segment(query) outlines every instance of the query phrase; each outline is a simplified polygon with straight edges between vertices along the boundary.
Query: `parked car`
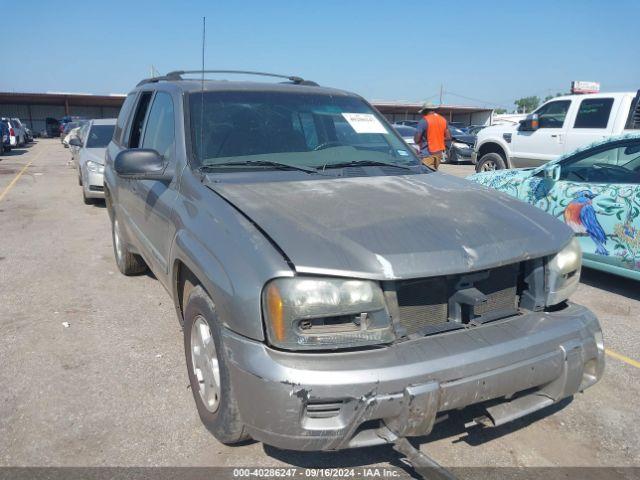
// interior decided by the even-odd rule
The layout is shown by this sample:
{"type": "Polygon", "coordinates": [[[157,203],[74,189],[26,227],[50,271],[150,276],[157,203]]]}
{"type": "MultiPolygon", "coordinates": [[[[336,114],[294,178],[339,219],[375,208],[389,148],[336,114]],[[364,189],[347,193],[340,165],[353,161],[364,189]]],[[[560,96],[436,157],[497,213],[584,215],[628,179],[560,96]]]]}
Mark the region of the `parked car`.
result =
{"type": "Polygon", "coordinates": [[[10,151],[11,148],[9,134],[9,127],[5,121],[0,121],[0,154],[2,154],[6,151],[10,151]]]}
{"type": "Polygon", "coordinates": [[[414,128],[418,126],[419,120],[402,120],[394,122],[394,125],[398,125],[412,127],[414,128]]]}
{"type": "Polygon", "coordinates": [[[78,138],[80,134],[81,127],[77,126],[69,131],[65,136],[62,143],[65,148],[69,148],[70,144],[71,143],[69,143],[72,138],[78,138]]]}
{"type": "Polygon", "coordinates": [[[88,120],[82,117],[76,116],[65,116],[60,120],[59,125],[59,131],[61,143],[64,143],[64,139],[71,129],[76,128],[85,124],[88,120]],[[69,124],[74,124],[70,127],[69,124]]]}
{"type": "Polygon", "coordinates": [[[89,122],[83,140],[76,136],[70,140],[70,145],[79,148],[78,157],[78,176],[79,183],[82,187],[83,197],[84,204],[92,204],[97,199],[104,199],[104,161],[106,148],[113,136],[116,119],[94,119],[89,122]]]}
{"type": "Polygon", "coordinates": [[[33,142],[34,136],[33,132],[32,131],[25,122],[22,125],[24,129],[25,137],[25,143],[29,143],[33,142]]]}
{"type": "Polygon", "coordinates": [[[48,138],[52,138],[60,136],[60,122],[56,119],[48,116],[45,120],[45,129],[41,132],[42,136],[48,138]]]}
{"type": "Polygon", "coordinates": [[[414,139],[416,131],[416,128],[409,126],[398,124],[393,124],[393,126],[396,131],[403,139],[403,140],[415,150],[418,151],[418,148],[416,144],[414,139]]]}
{"type": "Polygon", "coordinates": [[[456,127],[449,124],[448,129],[451,136],[451,140],[443,160],[448,163],[457,163],[460,161],[470,161],[473,150],[473,146],[476,139],[475,135],[469,134],[456,127]]]}
{"type": "Polygon", "coordinates": [[[22,123],[19,118],[10,118],[13,124],[16,131],[16,135],[18,138],[19,145],[22,146],[26,145],[27,141],[26,127],[22,123]]]}
{"type": "MultiPolygon", "coordinates": [[[[69,149],[71,153],[72,163],[75,168],[79,169],[79,156],[82,146],[85,145],[87,132],[90,126],[90,122],[88,122],[78,129],[77,139],[78,137],[79,142],[71,142],[71,137],[69,140],[69,149]]],[[[79,176],[79,184],[82,185],[80,174],[79,176]]],[[[79,174],[81,172],[78,170],[79,174]]]]}
{"type": "Polygon", "coordinates": [[[490,170],[519,167],[537,167],[577,148],[588,145],[593,142],[629,131],[640,129],[640,91],[639,92],[609,93],[559,96],[545,103],[517,125],[498,125],[485,128],[479,132],[472,160],[476,165],[476,172],[490,170]]]}
{"type": "Polygon", "coordinates": [[[581,269],[579,247],[567,226],[536,208],[505,195],[488,195],[483,187],[426,168],[381,115],[360,96],[293,77],[285,83],[182,80],[180,71],[143,81],[126,97],[105,156],[105,194],[117,266],[124,275],[139,274],[149,267],[171,295],[184,332],[185,357],[191,389],[201,420],[222,443],[234,443],[250,437],[283,448],[298,450],[330,450],[387,443],[397,437],[429,434],[440,414],[476,403],[488,413],[477,422],[498,425],[534,412],[595,384],[603,373],[604,351],[599,321],[588,309],[567,300],[578,284],[581,269]]]}
{"type": "Polygon", "coordinates": [[[65,148],[69,147],[70,134],[72,130],[79,128],[81,126],[79,122],[68,122],[63,125],[60,139],[65,148]]]}
{"type": "Polygon", "coordinates": [[[9,133],[9,150],[12,148],[16,148],[22,145],[23,141],[22,132],[20,127],[13,119],[9,118],[1,118],[2,122],[7,126],[9,133]]]}
{"type": "Polygon", "coordinates": [[[477,136],[478,132],[488,126],[486,125],[471,125],[462,130],[466,132],[465,133],[472,135],[477,136]]]}
{"type": "Polygon", "coordinates": [[[640,133],[615,137],[575,151],[541,167],[474,174],[468,179],[504,192],[529,203],[562,220],[573,229],[580,242],[586,266],[627,277],[640,280],[640,133]]]}

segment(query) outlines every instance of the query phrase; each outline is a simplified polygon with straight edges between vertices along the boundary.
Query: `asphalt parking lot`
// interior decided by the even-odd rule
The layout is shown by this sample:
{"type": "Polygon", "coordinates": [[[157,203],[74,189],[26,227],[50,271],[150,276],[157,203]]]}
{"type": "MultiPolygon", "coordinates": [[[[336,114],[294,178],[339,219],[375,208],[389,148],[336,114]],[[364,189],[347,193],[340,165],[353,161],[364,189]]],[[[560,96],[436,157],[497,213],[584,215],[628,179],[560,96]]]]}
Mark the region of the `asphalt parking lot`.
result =
{"type": "MultiPolygon", "coordinates": [[[[231,448],[217,442],[200,423],[188,386],[181,333],[169,296],[152,276],[125,277],[119,274],[113,258],[109,220],[104,205],[84,206],[75,170],[70,165],[70,154],[57,139],[41,140],[24,149],[16,149],[0,159],[0,465],[4,466],[243,466],[358,467],[375,465],[401,468],[390,446],[334,453],[298,453],[278,450],[253,442],[231,448]]],[[[640,394],[640,294],[639,283],[586,269],[579,289],[572,299],[591,308],[601,319],[608,353],[605,376],[600,383],[569,401],[503,427],[486,430],[463,428],[469,414],[461,412],[435,428],[433,435],[413,442],[444,466],[632,466],[640,464],[640,414],[636,404],[640,394]]],[[[444,173],[464,176],[474,171],[471,165],[443,165],[444,173]]]]}

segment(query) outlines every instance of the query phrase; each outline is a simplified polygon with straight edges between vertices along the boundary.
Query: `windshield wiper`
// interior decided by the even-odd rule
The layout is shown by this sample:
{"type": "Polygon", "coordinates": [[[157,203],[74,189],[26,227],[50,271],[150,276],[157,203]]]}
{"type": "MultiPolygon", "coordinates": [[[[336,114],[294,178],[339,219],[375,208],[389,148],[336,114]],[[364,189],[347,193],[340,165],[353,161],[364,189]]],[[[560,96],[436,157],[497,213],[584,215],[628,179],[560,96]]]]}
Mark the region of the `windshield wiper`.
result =
{"type": "Polygon", "coordinates": [[[413,171],[413,167],[406,165],[400,165],[395,163],[379,161],[371,160],[355,160],[353,161],[325,164],[321,167],[317,167],[322,170],[336,168],[341,168],[353,166],[389,166],[407,170],[413,171]]]}
{"type": "Polygon", "coordinates": [[[314,168],[296,165],[280,162],[264,160],[245,160],[241,161],[237,161],[218,163],[204,165],[200,168],[207,169],[214,169],[218,167],[235,166],[269,166],[296,170],[314,174],[318,173],[316,169],[314,168]]]}

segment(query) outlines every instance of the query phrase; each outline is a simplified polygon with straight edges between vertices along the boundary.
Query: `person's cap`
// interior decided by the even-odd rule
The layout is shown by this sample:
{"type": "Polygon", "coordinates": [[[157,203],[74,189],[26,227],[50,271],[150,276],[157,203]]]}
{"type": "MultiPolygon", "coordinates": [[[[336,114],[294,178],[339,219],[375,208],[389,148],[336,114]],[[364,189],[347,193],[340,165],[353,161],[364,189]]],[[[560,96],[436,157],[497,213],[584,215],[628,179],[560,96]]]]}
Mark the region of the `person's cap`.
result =
{"type": "Polygon", "coordinates": [[[419,109],[419,113],[426,113],[432,111],[434,111],[438,109],[438,106],[437,106],[433,104],[424,104],[420,110],[419,109]]]}

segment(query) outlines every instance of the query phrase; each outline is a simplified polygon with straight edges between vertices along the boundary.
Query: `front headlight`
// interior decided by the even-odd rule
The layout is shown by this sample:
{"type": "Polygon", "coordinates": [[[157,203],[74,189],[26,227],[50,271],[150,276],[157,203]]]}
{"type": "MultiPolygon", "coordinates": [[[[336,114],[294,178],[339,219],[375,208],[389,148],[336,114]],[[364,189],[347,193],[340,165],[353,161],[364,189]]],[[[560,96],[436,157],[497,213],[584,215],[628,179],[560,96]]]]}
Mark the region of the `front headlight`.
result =
{"type": "Polygon", "coordinates": [[[545,270],[546,276],[546,305],[551,306],[556,305],[568,299],[571,294],[575,291],[578,285],[580,277],[582,261],[582,254],[580,245],[578,239],[574,237],[568,245],[555,255],[548,260],[545,270]]]}
{"type": "Polygon", "coordinates": [[[269,342],[276,347],[287,349],[305,349],[309,350],[346,348],[392,342],[395,337],[382,290],[376,282],[333,278],[323,278],[297,277],[275,279],[267,284],[263,291],[262,300],[266,328],[269,342]]]}
{"type": "Polygon", "coordinates": [[[103,173],[104,171],[104,166],[96,162],[91,161],[87,161],[86,164],[87,170],[94,173],[103,173]]]}
{"type": "Polygon", "coordinates": [[[463,143],[454,141],[453,143],[452,141],[452,146],[457,148],[460,149],[465,149],[472,148],[467,144],[463,143]]]}

